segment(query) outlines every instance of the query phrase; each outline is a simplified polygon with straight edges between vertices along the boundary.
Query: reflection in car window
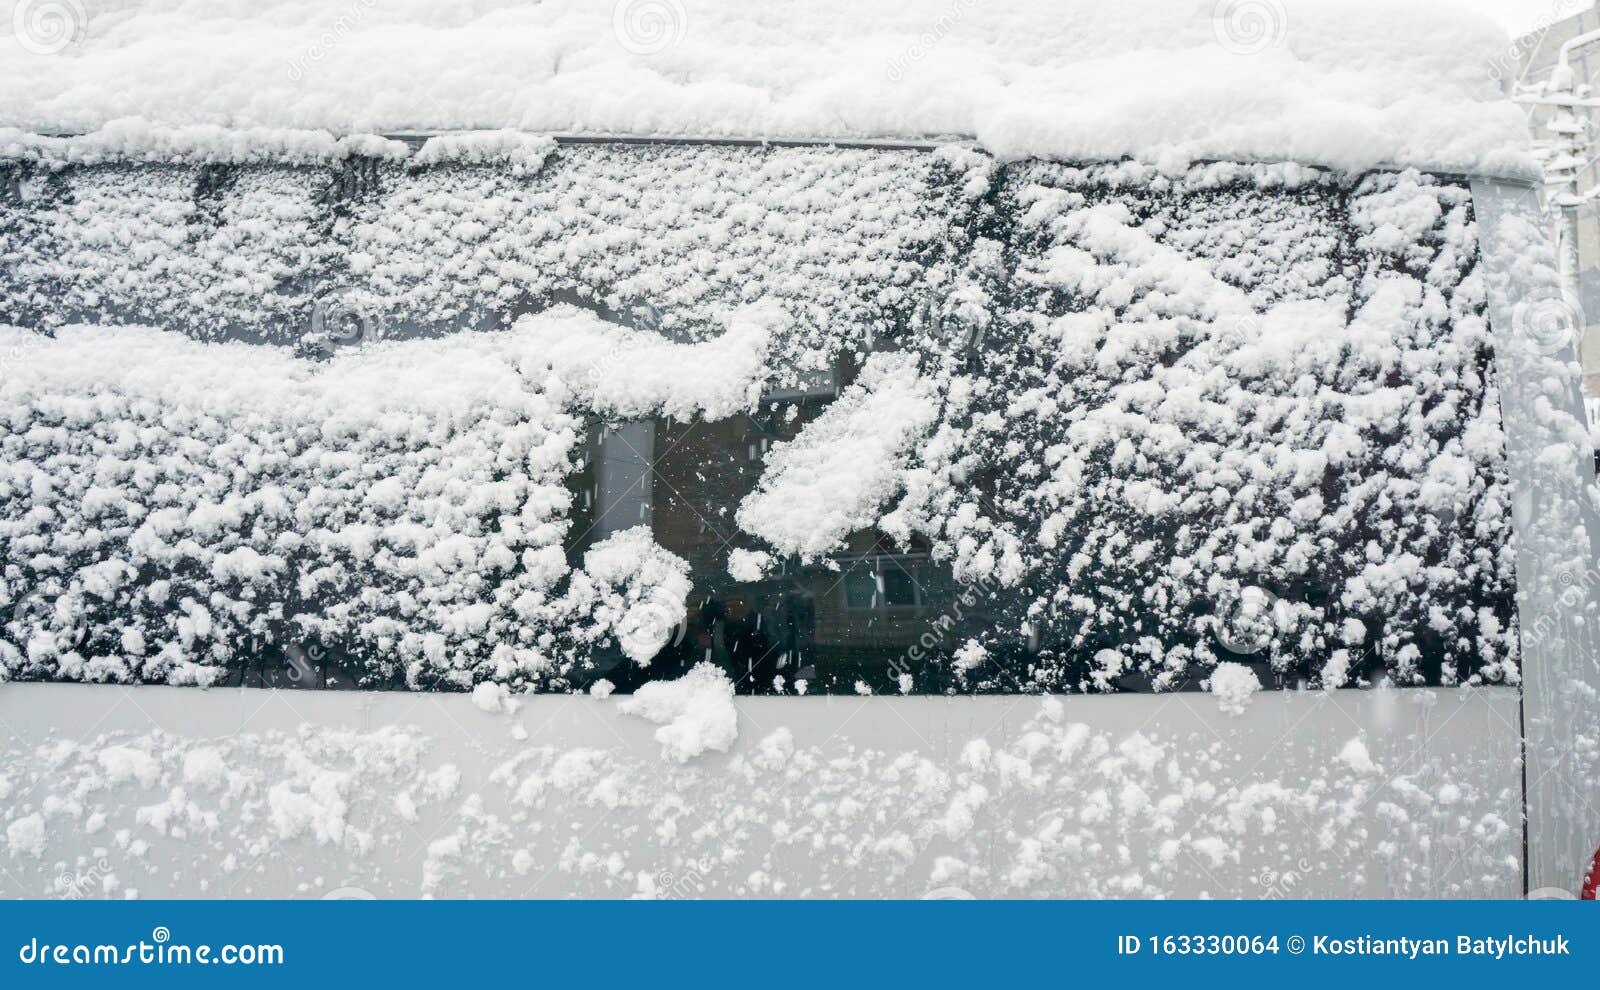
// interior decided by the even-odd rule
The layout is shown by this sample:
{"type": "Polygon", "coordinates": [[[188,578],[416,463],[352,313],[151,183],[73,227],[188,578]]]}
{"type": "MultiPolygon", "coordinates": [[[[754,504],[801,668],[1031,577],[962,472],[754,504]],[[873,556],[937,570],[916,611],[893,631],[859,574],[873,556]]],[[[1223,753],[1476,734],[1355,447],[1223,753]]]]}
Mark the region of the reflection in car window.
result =
{"type": "Polygon", "coordinates": [[[949,566],[933,558],[926,543],[903,548],[876,531],[852,534],[844,551],[817,563],[780,562],[759,581],[738,581],[729,574],[729,554],[750,544],[733,521],[740,504],[755,488],[771,446],[792,439],[823,410],[833,390],[784,395],[785,401],[768,401],[755,413],[712,422],[651,421],[595,425],[590,432],[591,452],[575,482],[579,487],[574,531],[584,535],[568,549],[576,556],[596,540],[646,521],[660,546],[689,562],[694,588],[683,624],[648,666],[633,665],[614,648],[597,651],[590,681],[603,677],[624,692],[646,681],[680,676],[695,664],[710,661],[726,670],[741,693],[899,693],[949,690],[955,686],[951,656],[961,640],[956,627],[975,621],[974,609],[960,607],[949,566]]]}

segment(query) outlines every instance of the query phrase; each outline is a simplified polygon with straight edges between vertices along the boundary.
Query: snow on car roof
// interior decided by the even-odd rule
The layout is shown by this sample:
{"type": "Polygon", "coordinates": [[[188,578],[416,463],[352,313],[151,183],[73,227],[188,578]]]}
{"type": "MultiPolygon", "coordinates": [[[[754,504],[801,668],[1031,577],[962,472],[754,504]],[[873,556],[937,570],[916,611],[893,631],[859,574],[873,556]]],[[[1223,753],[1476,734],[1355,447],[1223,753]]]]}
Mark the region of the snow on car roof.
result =
{"type": "Polygon", "coordinates": [[[1001,157],[1136,158],[1176,165],[1197,159],[1291,160],[1356,170],[1382,164],[1474,173],[1527,174],[1526,127],[1499,81],[1514,60],[1504,33],[1488,22],[1439,5],[1349,0],[1030,0],[991,6],[972,0],[918,0],[871,6],[839,0],[795,4],[758,0],[475,0],[323,3],[312,0],[127,0],[19,8],[0,68],[0,125],[42,133],[81,133],[134,117],[159,128],[192,125],[362,132],[511,128],[544,133],[763,139],[973,139],[1001,157]]]}

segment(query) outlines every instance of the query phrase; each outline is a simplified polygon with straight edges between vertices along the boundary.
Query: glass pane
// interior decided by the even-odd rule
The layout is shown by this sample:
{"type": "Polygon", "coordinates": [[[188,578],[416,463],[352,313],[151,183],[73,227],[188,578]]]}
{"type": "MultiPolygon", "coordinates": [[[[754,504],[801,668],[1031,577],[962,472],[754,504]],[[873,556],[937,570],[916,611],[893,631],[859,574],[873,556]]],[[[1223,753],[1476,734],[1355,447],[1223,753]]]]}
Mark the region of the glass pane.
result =
{"type": "Polygon", "coordinates": [[[916,589],[912,577],[901,563],[892,560],[884,561],[881,576],[884,592],[884,603],[891,607],[908,607],[917,605],[916,589]]]}
{"type": "Polygon", "coordinates": [[[852,571],[846,575],[844,582],[846,597],[847,608],[860,610],[876,608],[879,598],[877,575],[870,571],[852,571]]]}

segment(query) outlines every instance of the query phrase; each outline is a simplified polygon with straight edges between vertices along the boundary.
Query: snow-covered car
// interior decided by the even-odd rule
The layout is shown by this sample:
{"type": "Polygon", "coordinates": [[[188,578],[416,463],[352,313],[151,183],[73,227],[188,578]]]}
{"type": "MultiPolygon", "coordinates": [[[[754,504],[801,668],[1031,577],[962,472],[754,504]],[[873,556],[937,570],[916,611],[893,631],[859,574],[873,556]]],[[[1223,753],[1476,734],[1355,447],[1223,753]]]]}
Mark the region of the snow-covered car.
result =
{"type": "Polygon", "coordinates": [[[840,7],[863,47],[842,64],[809,20],[789,22],[782,84],[766,74],[768,7],[730,7],[652,52],[583,4],[553,4],[431,25],[417,57],[510,72],[522,111],[392,54],[395,37],[356,18],[314,59],[279,27],[205,21],[152,39],[137,16],[92,20],[78,57],[0,66],[0,389],[0,666],[10,894],[874,896],[1504,896],[1580,885],[1596,824],[1580,793],[1600,759],[1594,656],[1596,506],[1571,336],[1516,112],[1474,64],[1494,54],[1485,32],[1374,4],[1370,17],[1296,3],[1258,48],[1222,4],[1204,17],[1154,4],[1129,36],[1126,5],[1070,4],[1021,19],[959,15],[925,45],[919,6],[868,14],[840,7]],[[565,53],[550,77],[521,76],[498,17],[565,53]],[[751,104],[709,96],[678,74],[678,58],[767,90],[751,104]],[[1191,85],[1130,86],[1090,103],[1091,84],[1156,66],[1191,85]]]}

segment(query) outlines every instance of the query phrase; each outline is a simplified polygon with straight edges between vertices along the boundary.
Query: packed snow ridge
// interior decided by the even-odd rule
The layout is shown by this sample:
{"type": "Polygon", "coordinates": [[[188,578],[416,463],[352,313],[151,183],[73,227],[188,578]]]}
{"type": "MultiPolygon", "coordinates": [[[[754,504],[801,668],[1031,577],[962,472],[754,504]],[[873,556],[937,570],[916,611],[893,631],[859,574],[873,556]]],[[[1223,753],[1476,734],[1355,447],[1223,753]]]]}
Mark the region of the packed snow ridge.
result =
{"type": "Polygon", "coordinates": [[[968,137],[1004,158],[1112,159],[1129,156],[1177,167],[1196,158],[1287,159],[1360,170],[1382,163],[1464,171],[1519,171],[1531,169],[1523,114],[1503,97],[1517,58],[1502,31],[1451,6],[1378,0],[1205,0],[1030,0],[998,6],[960,0],[915,0],[887,5],[824,0],[799,6],[772,0],[697,0],[692,4],[571,0],[333,5],[307,0],[270,0],[224,13],[206,4],[139,0],[106,11],[77,8],[67,47],[14,38],[0,64],[0,124],[39,134],[83,133],[114,125],[160,145],[165,129],[203,126],[253,130],[263,141],[282,144],[285,129],[337,134],[510,128],[529,132],[777,139],[968,137]]]}

